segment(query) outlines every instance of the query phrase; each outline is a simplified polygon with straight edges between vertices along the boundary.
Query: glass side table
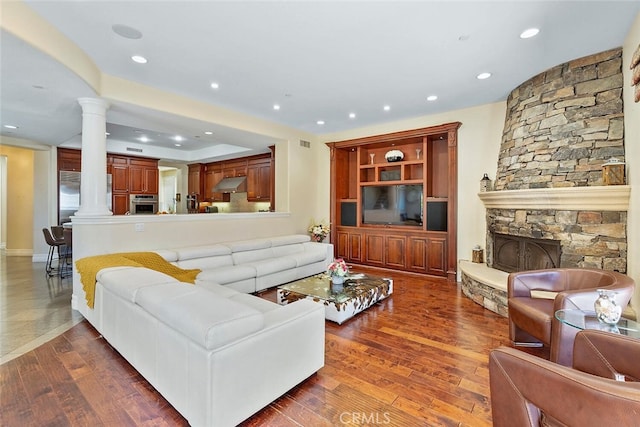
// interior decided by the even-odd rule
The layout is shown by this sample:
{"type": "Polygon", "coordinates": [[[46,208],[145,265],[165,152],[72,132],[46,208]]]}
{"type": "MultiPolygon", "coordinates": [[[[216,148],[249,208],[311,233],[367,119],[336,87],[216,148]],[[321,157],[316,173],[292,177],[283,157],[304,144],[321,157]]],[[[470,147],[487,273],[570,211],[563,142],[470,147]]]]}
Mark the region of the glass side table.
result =
{"type": "Polygon", "coordinates": [[[621,334],[631,337],[640,339],[640,324],[629,319],[621,318],[616,325],[609,325],[601,323],[597,319],[595,311],[582,310],[576,309],[563,309],[555,312],[555,318],[561,322],[568,325],[582,330],[587,329],[592,329],[621,334]]]}

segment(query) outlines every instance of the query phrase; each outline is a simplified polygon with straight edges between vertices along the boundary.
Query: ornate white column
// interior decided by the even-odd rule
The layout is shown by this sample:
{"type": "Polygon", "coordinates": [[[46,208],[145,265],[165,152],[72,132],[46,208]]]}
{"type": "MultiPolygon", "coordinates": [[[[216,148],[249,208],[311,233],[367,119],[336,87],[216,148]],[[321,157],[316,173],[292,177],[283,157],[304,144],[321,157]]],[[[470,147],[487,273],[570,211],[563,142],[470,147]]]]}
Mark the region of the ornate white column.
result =
{"type": "Polygon", "coordinates": [[[97,98],[78,98],[83,111],[82,118],[82,145],[81,166],[80,207],[75,216],[95,216],[112,215],[106,204],[107,190],[106,144],[106,111],[109,107],[108,102],[97,98]]]}

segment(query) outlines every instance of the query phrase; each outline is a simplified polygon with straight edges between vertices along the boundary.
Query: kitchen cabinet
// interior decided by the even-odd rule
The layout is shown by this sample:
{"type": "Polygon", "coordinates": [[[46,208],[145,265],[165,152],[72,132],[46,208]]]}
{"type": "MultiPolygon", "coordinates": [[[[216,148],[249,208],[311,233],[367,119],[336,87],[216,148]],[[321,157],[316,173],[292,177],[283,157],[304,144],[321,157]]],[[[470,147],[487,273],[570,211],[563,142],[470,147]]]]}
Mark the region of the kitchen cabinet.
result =
{"type": "MultiPolygon", "coordinates": [[[[107,154],[106,163],[107,173],[112,175],[112,211],[114,215],[123,215],[129,211],[129,194],[158,194],[159,179],[158,160],[111,154],[107,154]]],[[[81,159],[81,150],[58,148],[58,170],[75,171],[80,171],[81,159]]]]}
{"type": "Polygon", "coordinates": [[[330,207],[331,223],[336,225],[331,236],[337,256],[342,256],[352,262],[384,268],[410,271],[446,277],[450,280],[456,280],[457,266],[457,131],[461,123],[455,122],[430,127],[336,142],[326,143],[330,150],[330,207]],[[360,260],[352,258],[353,243],[352,236],[358,232],[362,252],[360,260]]]}
{"type": "Polygon", "coordinates": [[[158,162],[155,160],[137,159],[131,158],[129,161],[129,194],[158,194],[159,180],[158,162]]]}
{"type": "Polygon", "coordinates": [[[114,215],[122,215],[126,214],[129,210],[129,195],[126,193],[112,193],[112,211],[114,215]]]}
{"type": "Polygon", "coordinates": [[[214,202],[230,202],[230,194],[214,191],[215,186],[224,178],[224,173],[222,165],[220,162],[204,165],[204,196],[204,200],[214,202]]]}
{"type": "Polygon", "coordinates": [[[128,158],[123,156],[108,156],[108,168],[112,175],[112,211],[114,215],[125,215],[129,210],[129,171],[128,158]]]}
{"type": "Polygon", "coordinates": [[[112,156],[111,155],[109,163],[111,171],[112,177],[112,193],[123,193],[128,194],[129,188],[129,173],[128,160],[126,157],[112,156]]]}
{"type": "Polygon", "coordinates": [[[197,164],[192,164],[188,166],[188,194],[194,194],[194,193],[198,196],[198,200],[202,200],[205,196],[203,190],[204,176],[203,165],[199,163],[197,164]]]}
{"type": "MultiPolygon", "coordinates": [[[[246,184],[247,200],[251,202],[270,202],[272,198],[273,175],[272,160],[272,155],[259,155],[219,162],[214,162],[203,165],[201,170],[203,186],[202,192],[203,200],[214,202],[230,202],[230,194],[226,193],[214,192],[213,189],[222,179],[246,176],[247,178],[246,184]]],[[[195,180],[195,170],[190,167],[190,180],[195,180]]]]}
{"type": "Polygon", "coordinates": [[[227,161],[223,163],[223,172],[224,178],[236,177],[247,176],[247,159],[241,160],[237,160],[232,161],[227,161]]]}
{"type": "Polygon", "coordinates": [[[81,171],[81,156],[79,150],[66,149],[58,148],[57,152],[58,156],[57,160],[58,162],[58,171],[81,171]]]}
{"type": "Polygon", "coordinates": [[[270,201],[271,179],[271,162],[268,158],[249,162],[247,169],[247,197],[249,201],[264,202],[270,201]]]}

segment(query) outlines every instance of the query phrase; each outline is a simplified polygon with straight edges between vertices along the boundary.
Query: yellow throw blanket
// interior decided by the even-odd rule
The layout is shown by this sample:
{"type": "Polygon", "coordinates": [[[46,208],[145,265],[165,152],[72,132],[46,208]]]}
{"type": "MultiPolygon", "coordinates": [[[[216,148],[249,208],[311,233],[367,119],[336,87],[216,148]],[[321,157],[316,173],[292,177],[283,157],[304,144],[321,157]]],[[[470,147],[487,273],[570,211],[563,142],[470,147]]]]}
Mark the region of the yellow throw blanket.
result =
{"type": "Polygon", "coordinates": [[[130,252],[128,253],[119,253],[87,257],[76,261],[76,266],[79,273],[81,282],[86,295],[87,304],[90,308],[94,308],[94,302],[96,279],[97,273],[102,269],[110,267],[123,266],[145,267],[171,276],[182,282],[195,283],[195,277],[202,271],[198,269],[182,269],[168,262],[155,252],[130,252]]]}

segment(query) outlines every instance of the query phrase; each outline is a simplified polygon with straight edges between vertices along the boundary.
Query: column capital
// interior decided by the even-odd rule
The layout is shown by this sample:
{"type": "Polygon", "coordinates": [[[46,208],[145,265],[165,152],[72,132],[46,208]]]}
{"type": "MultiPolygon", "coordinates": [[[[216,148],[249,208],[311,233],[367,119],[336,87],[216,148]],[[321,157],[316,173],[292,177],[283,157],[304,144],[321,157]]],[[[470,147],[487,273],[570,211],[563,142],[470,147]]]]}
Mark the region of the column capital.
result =
{"type": "Polygon", "coordinates": [[[104,114],[109,107],[110,107],[110,103],[100,98],[81,97],[77,99],[82,108],[84,113],[104,114]]]}

